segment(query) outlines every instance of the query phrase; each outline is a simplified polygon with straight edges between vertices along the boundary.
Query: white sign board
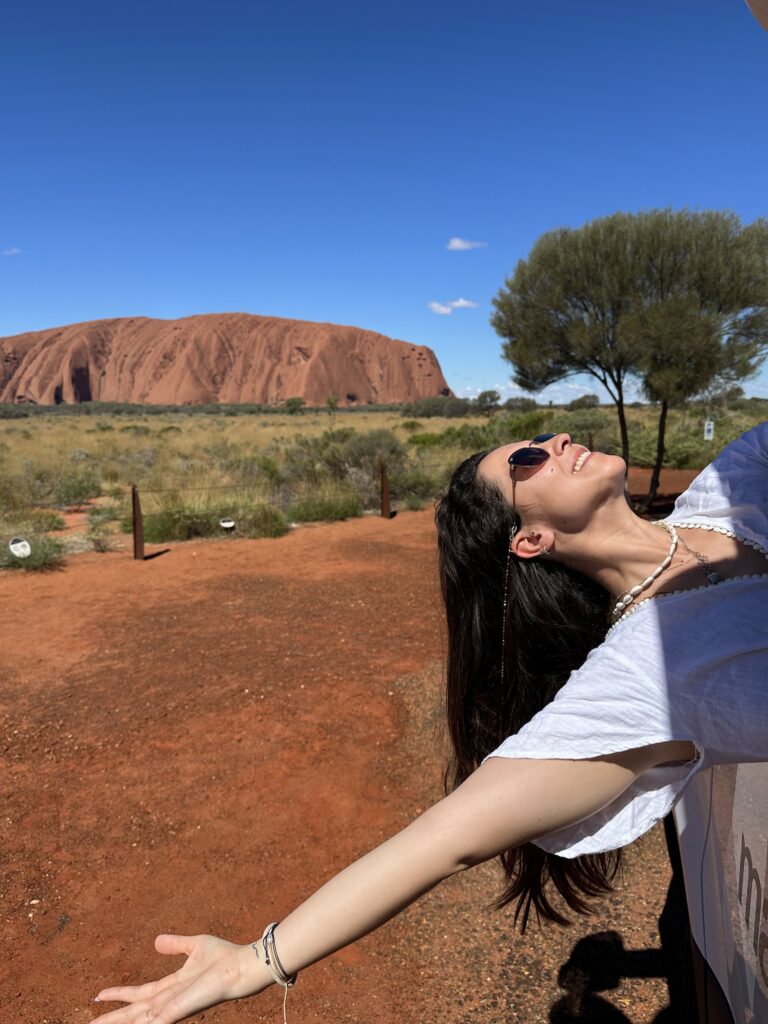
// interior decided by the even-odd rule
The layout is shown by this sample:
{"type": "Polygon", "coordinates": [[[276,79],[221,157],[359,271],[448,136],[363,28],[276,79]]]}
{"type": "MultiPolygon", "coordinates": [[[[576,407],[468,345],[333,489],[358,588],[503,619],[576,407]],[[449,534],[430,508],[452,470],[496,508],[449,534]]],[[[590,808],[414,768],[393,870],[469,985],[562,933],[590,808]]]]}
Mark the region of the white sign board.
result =
{"type": "Polygon", "coordinates": [[[704,441],[712,441],[714,434],[714,421],[708,419],[705,421],[704,428],[704,441]]]}
{"type": "Polygon", "coordinates": [[[768,763],[721,765],[699,773],[686,789],[674,812],[680,843],[688,907],[693,939],[725,992],[734,1020],[744,1024],[762,1024],[768,1020],[768,867],[768,763]]]}

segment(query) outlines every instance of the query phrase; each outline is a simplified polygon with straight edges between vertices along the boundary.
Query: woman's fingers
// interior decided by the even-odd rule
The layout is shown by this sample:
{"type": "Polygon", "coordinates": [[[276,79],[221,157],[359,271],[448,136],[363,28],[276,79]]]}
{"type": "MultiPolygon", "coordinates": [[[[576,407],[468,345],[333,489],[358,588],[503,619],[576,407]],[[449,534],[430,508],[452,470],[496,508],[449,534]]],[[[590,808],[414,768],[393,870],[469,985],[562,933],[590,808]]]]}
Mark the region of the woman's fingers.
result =
{"type": "Polygon", "coordinates": [[[99,1002],[110,1002],[114,1001],[131,1003],[143,1000],[149,1000],[178,982],[178,977],[176,972],[157,981],[135,986],[115,986],[103,989],[98,994],[96,998],[99,1002]]]}
{"type": "MultiPolygon", "coordinates": [[[[148,1004],[142,1001],[134,1003],[109,1012],[91,1020],[88,1024],[144,1024],[147,1019],[148,1004]]],[[[153,1019],[150,1011],[150,1021],[153,1019]]]]}
{"type": "Polygon", "coordinates": [[[156,936],[154,945],[157,952],[167,955],[191,955],[195,947],[205,936],[200,935],[196,936],[188,936],[162,933],[156,936]]]}

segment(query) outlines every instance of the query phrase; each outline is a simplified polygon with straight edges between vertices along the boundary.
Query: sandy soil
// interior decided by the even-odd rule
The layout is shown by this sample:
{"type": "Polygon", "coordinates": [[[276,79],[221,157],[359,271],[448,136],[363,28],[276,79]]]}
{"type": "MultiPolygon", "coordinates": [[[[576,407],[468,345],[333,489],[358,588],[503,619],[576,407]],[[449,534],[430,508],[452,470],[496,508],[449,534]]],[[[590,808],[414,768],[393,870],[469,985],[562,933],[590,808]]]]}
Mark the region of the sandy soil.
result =
{"type": "MultiPolygon", "coordinates": [[[[440,795],[442,736],[440,725],[441,635],[431,511],[301,528],[278,540],[186,543],[139,564],[124,551],[72,556],[63,570],[44,574],[0,573],[2,632],[0,651],[2,917],[5,940],[0,961],[0,1004],[13,1024],[83,1024],[93,1016],[92,998],[101,987],[156,978],[179,964],[152,949],[157,932],[211,932],[241,942],[255,939],[267,921],[279,918],[331,874],[399,828],[440,795]]],[[[516,936],[508,913],[488,910],[500,878],[490,864],[447,882],[374,935],[305,972],[288,1001],[289,1022],[500,1022],[666,1022],[668,956],[660,951],[659,921],[670,877],[662,835],[657,829],[628,850],[625,878],[595,916],[564,930],[550,927],[516,936]]],[[[279,1020],[280,993],[273,989],[261,997],[215,1008],[194,1019],[230,1021],[279,1020]]]]}

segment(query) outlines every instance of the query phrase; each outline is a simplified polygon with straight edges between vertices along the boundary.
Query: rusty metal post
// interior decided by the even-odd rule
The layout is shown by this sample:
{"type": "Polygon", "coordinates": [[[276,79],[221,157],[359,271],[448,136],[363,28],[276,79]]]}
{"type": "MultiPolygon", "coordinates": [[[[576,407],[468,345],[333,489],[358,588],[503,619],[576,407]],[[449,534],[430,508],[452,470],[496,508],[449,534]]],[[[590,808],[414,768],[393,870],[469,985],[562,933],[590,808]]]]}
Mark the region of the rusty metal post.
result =
{"type": "Polygon", "coordinates": [[[392,518],[391,513],[390,493],[386,466],[383,460],[380,464],[381,480],[381,516],[388,519],[392,518]]]}
{"type": "Polygon", "coordinates": [[[133,537],[133,556],[135,560],[144,560],[145,556],[144,547],[143,524],[143,518],[141,509],[139,493],[137,485],[133,484],[131,489],[132,501],[133,537]]]}

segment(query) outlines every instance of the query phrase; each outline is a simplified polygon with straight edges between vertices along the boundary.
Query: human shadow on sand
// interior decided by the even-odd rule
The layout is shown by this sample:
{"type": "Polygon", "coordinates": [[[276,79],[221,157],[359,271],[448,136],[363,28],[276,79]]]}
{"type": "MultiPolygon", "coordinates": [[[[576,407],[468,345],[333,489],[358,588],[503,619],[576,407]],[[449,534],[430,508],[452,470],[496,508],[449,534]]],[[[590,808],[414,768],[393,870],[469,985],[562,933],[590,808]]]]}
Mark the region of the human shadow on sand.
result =
{"type": "Polygon", "coordinates": [[[683,1024],[697,1019],[696,997],[691,958],[688,919],[673,820],[669,816],[665,821],[665,830],[673,872],[664,907],[659,919],[660,948],[634,950],[626,949],[621,935],[615,931],[603,931],[579,940],[558,973],[558,983],[565,993],[550,1009],[549,1024],[634,1024],[633,1019],[598,993],[616,991],[624,978],[666,978],[670,1002],[654,1017],[653,1024],[683,1024]]]}

